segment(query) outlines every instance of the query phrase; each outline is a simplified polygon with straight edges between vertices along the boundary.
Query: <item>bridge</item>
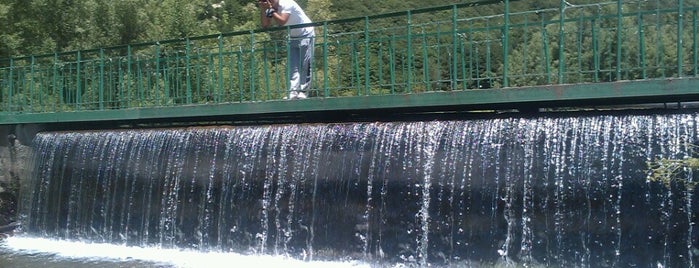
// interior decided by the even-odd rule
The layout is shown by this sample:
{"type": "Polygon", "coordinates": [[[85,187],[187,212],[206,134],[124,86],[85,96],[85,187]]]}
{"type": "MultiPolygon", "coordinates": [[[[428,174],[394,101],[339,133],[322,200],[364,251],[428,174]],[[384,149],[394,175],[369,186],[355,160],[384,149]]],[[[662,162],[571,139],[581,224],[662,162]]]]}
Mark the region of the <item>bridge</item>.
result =
{"type": "Polygon", "coordinates": [[[292,27],[263,29],[40,55],[0,59],[0,125],[41,124],[63,123],[80,125],[85,123],[222,121],[231,122],[272,121],[343,118],[397,115],[458,114],[504,110],[532,111],[563,109],[570,107],[614,107],[643,104],[680,105],[699,100],[699,54],[698,7],[685,1],[605,1],[601,2],[562,0],[559,5],[531,10],[523,9],[519,1],[499,1],[482,1],[313,23],[317,33],[313,71],[313,88],[307,100],[284,100],[288,86],[286,60],[289,49],[286,34],[292,27]]]}

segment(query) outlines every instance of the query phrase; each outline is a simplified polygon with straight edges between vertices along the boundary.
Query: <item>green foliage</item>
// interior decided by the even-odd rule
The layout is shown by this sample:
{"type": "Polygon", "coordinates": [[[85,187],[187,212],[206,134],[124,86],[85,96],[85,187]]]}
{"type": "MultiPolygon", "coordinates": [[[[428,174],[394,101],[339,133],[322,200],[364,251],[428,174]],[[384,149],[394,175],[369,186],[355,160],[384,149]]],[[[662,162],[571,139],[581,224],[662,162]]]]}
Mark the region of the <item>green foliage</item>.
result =
{"type": "MultiPolygon", "coordinates": [[[[674,185],[680,185],[687,189],[692,189],[699,185],[699,181],[688,180],[686,176],[691,176],[691,172],[699,169],[699,158],[691,157],[687,157],[680,159],[660,158],[647,162],[648,172],[648,180],[652,182],[662,183],[665,187],[670,188],[674,185]]],[[[696,150],[698,146],[691,144],[684,144],[690,149],[690,153],[692,153],[696,150]]]]}
{"type": "Polygon", "coordinates": [[[695,170],[699,169],[699,158],[673,159],[669,159],[661,158],[647,163],[649,171],[648,180],[652,182],[658,182],[669,188],[674,184],[678,184],[683,186],[687,189],[692,189],[698,185],[699,181],[689,181],[685,178],[688,170],[695,170]]]}
{"type": "MultiPolygon", "coordinates": [[[[333,24],[328,29],[328,47],[317,46],[316,55],[314,89],[329,89],[329,96],[347,96],[463,89],[504,87],[503,72],[508,71],[508,86],[530,86],[558,83],[600,82],[655,77],[677,77],[679,72],[692,73],[693,43],[691,12],[685,14],[682,42],[678,41],[678,13],[636,12],[640,10],[672,10],[665,1],[624,1],[622,9],[625,16],[617,26],[617,5],[612,1],[568,0],[561,14],[561,0],[511,1],[509,22],[508,47],[504,47],[504,2],[459,9],[457,23],[452,20],[452,10],[412,14],[409,22],[405,15],[386,18],[373,18],[368,26],[361,20],[333,24]],[[685,52],[678,61],[684,63],[683,70],[677,70],[679,42],[685,52]],[[505,52],[509,53],[507,66],[503,65],[505,52]]],[[[32,103],[39,110],[51,106],[61,110],[75,109],[74,104],[79,101],[87,107],[102,105],[104,109],[214,102],[279,99],[286,88],[286,53],[284,32],[271,32],[215,38],[217,34],[259,29],[259,11],[254,0],[124,0],[118,1],[96,0],[73,1],[63,0],[0,0],[0,59],[104,47],[121,47],[105,50],[106,62],[86,62],[98,58],[96,54],[83,55],[81,69],[92,68],[79,81],[53,82],[37,76],[29,81],[37,91],[14,92],[13,103],[32,103]],[[96,72],[104,67],[108,74],[101,78],[96,72]],[[212,34],[214,38],[195,38],[212,34]],[[141,44],[128,48],[123,44],[141,44]],[[156,40],[167,40],[157,45],[156,40]]],[[[409,0],[362,0],[350,1],[328,0],[298,0],[314,21],[361,17],[425,7],[440,6],[465,1],[409,0]]],[[[76,56],[71,54],[64,66],[54,67],[51,55],[42,63],[48,77],[51,71],[69,76],[78,68],[76,56]]],[[[685,0],[685,7],[697,5],[699,0],[685,0]]],[[[4,72],[0,78],[7,82],[11,74],[4,72]]],[[[318,45],[326,41],[319,30],[318,45]]],[[[1,61],[0,68],[6,66],[8,61],[1,61]]]]}

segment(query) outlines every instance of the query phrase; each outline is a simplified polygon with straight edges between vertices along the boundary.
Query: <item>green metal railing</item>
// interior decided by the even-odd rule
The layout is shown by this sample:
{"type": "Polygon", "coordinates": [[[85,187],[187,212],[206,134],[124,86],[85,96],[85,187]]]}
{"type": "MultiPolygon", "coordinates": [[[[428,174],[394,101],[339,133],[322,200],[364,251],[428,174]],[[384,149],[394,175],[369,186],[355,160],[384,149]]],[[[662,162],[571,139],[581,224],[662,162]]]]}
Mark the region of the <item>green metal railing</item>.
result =
{"type": "MultiPolygon", "coordinates": [[[[698,7],[681,0],[669,2],[659,0],[598,2],[567,0],[555,6],[526,10],[522,1],[505,0],[467,3],[363,17],[312,23],[317,31],[311,97],[321,98],[415,94],[427,92],[476,90],[545,85],[694,77],[698,75],[698,7]]],[[[260,102],[282,100],[288,86],[286,60],[289,49],[286,34],[291,27],[283,27],[163,41],[23,57],[0,60],[0,113],[42,113],[76,111],[93,111],[206,104],[260,102]]]]}

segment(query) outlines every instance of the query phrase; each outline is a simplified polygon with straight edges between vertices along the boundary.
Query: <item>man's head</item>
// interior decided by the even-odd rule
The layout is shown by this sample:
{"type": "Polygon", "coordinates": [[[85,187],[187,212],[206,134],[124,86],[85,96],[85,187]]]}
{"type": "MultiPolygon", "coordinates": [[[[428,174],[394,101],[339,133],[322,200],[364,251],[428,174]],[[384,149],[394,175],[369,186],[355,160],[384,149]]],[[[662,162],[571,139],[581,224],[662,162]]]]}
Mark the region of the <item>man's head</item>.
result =
{"type": "Polygon", "coordinates": [[[265,7],[276,7],[278,3],[279,0],[256,0],[258,1],[258,5],[265,7]]]}

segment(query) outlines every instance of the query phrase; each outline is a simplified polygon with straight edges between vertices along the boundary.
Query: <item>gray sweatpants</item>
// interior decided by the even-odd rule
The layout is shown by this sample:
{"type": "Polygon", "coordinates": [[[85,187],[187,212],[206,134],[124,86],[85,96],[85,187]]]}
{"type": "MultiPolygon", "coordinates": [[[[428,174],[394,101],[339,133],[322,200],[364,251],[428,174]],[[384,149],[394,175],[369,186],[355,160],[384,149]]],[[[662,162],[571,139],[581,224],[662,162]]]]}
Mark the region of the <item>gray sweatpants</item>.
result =
{"type": "Polygon", "coordinates": [[[290,40],[290,48],[288,62],[290,86],[290,91],[305,92],[311,86],[312,65],[312,61],[314,50],[315,37],[306,37],[296,38],[292,37],[290,40]]]}

